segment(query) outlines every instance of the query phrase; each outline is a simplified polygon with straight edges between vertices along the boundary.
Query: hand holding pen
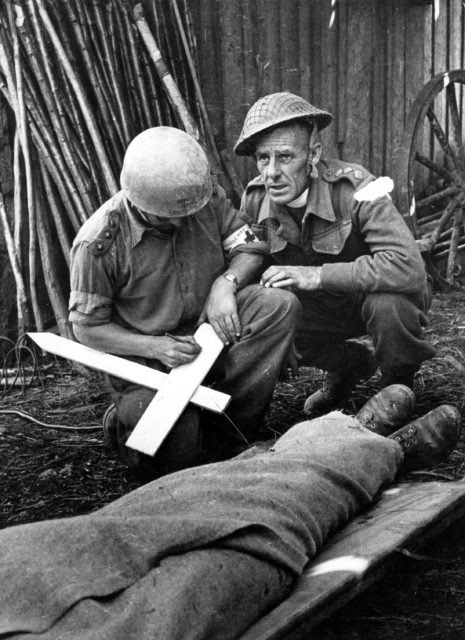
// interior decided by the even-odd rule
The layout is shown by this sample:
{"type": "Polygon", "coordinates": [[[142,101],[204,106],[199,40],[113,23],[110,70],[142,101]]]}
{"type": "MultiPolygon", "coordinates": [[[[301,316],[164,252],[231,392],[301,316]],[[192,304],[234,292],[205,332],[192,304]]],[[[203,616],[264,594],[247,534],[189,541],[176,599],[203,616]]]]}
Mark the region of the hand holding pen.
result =
{"type": "Polygon", "coordinates": [[[161,351],[159,359],[167,366],[171,368],[193,361],[197,357],[202,349],[193,336],[183,336],[166,333],[164,336],[160,336],[161,344],[161,351]]]}

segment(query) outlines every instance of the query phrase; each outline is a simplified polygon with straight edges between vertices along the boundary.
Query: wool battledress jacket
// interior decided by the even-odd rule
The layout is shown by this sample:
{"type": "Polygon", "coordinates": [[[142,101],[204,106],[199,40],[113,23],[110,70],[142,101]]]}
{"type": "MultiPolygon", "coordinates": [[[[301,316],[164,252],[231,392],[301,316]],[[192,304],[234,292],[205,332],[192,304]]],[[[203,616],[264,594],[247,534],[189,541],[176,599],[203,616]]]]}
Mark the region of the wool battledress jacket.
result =
{"type": "Polygon", "coordinates": [[[373,200],[357,201],[353,194],[376,178],[359,165],[335,160],[328,160],[318,163],[319,178],[311,180],[306,206],[298,210],[275,204],[266,194],[262,177],[257,177],[249,183],[242,201],[242,215],[259,239],[266,242],[273,264],[322,266],[322,290],[338,294],[349,295],[359,292],[379,292],[412,293],[426,290],[426,274],[423,260],[408,226],[387,194],[373,200]]]}

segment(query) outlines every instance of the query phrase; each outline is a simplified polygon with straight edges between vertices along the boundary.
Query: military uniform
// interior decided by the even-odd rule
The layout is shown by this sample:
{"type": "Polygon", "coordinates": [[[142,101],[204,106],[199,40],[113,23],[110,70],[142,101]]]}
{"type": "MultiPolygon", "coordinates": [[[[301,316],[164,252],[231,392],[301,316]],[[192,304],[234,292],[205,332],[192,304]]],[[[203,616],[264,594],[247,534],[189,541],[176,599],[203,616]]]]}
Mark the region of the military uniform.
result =
{"type": "Polygon", "coordinates": [[[242,208],[244,218],[260,240],[268,243],[270,262],[285,265],[321,266],[321,292],[296,291],[303,308],[303,318],[296,337],[297,350],[304,356],[302,363],[335,372],[344,360],[345,340],[367,334],[373,339],[376,358],[383,375],[383,384],[402,382],[418,368],[422,361],[435,355],[435,350],[425,337],[426,313],[429,303],[429,292],[424,264],[413,237],[388,195],[360,202],[354,198],[354,193],[375,179],[362,166],[329,159],[318,164],[318,178],[311,180],[306,205],[299,209],[275,204],[266,194],[263,180],[259,177],[250,182],[243,197],[242,208]]]}
{"type": "MultiPolygon", "coordinates": [[[[218,188],[208,203],[194,215],[185,218],[182,227],[172,234],[161,233],[146,223],[121,192],[109,200],[84,224],[74,242],[71,254],[70,320],[73,324],[92,326],[116,323],[133,332],[148,335],[163,335],[167,332],[185,335],[192,335],[214,280],[225,271],[228,260],[239,252],[262,253],[267,246],[256,238],[226,198],[223,190],[218,188]]],[[[116,446],[128,463],[146,477],[152,477],[207,460],[225,457],[237,443],[254,439],[272,395],[274,387],[293,339],[293,329],[299,310],[299,303],[290,292],[265,290],[256,284],[247,286],[237,292],[236,297],[243,331],[240,341],[225,349],[216,363],[210,377],[216,388],[233,396],[227,412],[233,423],[238,426],[243,437],[227,423],[216,425],[215,415],[189,405],[153,460],[128,448],[123,444],[154,396],[153,392],[116,378],[110,378],[111,388],[119,419],[116,446]]],[[[148,366],[166,371],[161,362],[144,358],[132,358],[148,366]]]]}

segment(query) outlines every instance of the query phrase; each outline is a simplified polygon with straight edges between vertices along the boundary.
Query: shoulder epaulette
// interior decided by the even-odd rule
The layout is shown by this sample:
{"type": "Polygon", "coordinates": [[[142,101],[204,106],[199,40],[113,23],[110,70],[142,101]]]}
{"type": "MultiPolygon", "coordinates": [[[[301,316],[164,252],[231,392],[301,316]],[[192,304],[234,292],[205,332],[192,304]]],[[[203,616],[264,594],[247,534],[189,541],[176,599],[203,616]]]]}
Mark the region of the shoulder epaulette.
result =
{"type": "Polygon", "coordinates": [[[120,221],[119,212],[116,210],[112,210],[107,215],[107,222],[100,232],[96,239],[92,241],[89,245],[90,250],[92,251],[93,255],[98,257],[106,254],[114,242],[120,227],[120,221]]]}
{"type": "Polygon", "coordinates": [[[265,188],[264,183],[262,178],[259,174],[247,184],[246,189],[246,194],[255,189],[260,188],[265,188]]]}
{"type": "Polygon", "coordinates": [[[327,168],[321,173],[324,180],[331,183],[335,183],[341,180],[349,180],[352,184],[354,188],[358,188],[364,182],[374,179],[373,175],[360,165],[351,163],[347,163],[333,158],[328,164],[327,168]]]}

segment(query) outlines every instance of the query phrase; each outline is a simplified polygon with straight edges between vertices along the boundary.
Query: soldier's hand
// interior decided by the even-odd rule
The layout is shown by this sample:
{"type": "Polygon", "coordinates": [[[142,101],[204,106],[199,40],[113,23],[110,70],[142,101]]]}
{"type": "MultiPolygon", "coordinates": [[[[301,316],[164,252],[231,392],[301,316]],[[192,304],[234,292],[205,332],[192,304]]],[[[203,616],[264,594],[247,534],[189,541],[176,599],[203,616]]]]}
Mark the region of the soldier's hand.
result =
{"type": "Polygon", "coordinates": [[[199,324],[206,321],[210,323],[216,333],[225,345],[231,344],[237,342],[241,334],[241,323],[237,312],[236,291],[236,285],[223,278],[219,277],[213,284],[206,302],[205,306],[199,319],[199,324]]]}
{"type": "Polygon", "coordinates": [[[158,336],[153,339],[156,340],[155,355],[150,356],[159,360],[167,367],[172,368],[191,362],[197,357],[202,349],[193,336],[158,336]]]}
{"type": "Polygon", "coordinates": [[[262,275],[260,282],[262,286],[267,287],[293,289],[308,291],[312,291],[321,290],[321,267],[315,267],[280,265],[273,265],[266,270],[262,275]]]}

